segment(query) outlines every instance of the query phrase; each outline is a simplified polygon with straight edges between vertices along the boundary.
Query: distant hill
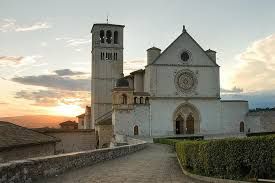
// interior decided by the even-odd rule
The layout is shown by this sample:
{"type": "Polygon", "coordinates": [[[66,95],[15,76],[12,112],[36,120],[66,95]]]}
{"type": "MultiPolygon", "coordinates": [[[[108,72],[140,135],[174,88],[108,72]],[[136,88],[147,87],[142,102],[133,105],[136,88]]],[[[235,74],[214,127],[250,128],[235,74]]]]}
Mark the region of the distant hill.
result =
{"type": "Polygon", "coordinates": [[[59,123],[69,120],[77,121],[76,120],[76,118],[72,117],[59,116],[41,115],[24,115],[26,116],[22,116],[4,117],[0,117],[0,121],[5,121],[13,123],[24,127],[31,128],[41,128],[46,127],[55,128],[59,128],[59,123]]]}

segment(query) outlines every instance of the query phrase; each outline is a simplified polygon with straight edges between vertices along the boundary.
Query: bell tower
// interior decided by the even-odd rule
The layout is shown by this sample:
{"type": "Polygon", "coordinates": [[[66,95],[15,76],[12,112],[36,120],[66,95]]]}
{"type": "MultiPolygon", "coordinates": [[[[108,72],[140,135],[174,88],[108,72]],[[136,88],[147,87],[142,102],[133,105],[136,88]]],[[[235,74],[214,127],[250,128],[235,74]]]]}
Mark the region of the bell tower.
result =
{"type": "Polygon", "coordinates": [[[123,33],[124,25],[120,25],[110,24],[94,24],[91,31],[92,35],[92,92],[91,94],[92,98],[92,102],[91,106],[92,108],[92,119],[90,128],[93,129],[95,128],[95,123],[98,118],[106,114],[112,110],[112,90],[115,86],[116,80],[120,78],[121,73],[123,73],[123,33]]]}

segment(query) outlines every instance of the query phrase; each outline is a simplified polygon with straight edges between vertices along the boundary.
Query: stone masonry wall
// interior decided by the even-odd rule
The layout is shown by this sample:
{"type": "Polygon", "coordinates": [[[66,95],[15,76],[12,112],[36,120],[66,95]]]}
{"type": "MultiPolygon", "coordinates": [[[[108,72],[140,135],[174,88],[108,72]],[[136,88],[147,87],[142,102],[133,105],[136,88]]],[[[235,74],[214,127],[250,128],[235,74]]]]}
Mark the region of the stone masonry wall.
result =
{"type": "Polygon", "coordinates": [[[72,153],[42,157],[29,159],[18,161],[14,161],[4,164],[0,164],[0,183],[6,183],[11,182],[15,183],[32,182],[42,177],[51,176],[65,172],[67,170],[92,165],[99,162],[112,159],[129,154],[142,149],[146,147],[146,142],[140,142],[136,144],[117,147],[87,151],[72,153]]]}
{"type": "Polygon", "coordinates": [[[42,156],[47,156],[56,154],[55,153],[55,143],[49,143],[47,144],[42,144],[26,146],[13,148],[6,150],[0,152],[0,164],[3,163],[14,160],[24,159],[42,156]]]}
{"type": "Polygon", "coordinates": [[[58,154],[62,153],[66,153],[82,151],[91,150],[96,149],[96,142],[95,131],[91,130],[75,130],[73,131],[69,131],[57,132],[51,131],[53,132],[44,132],[44,134],[56,137],[60,139],[61,141],[56,144],[56,153],[58,154]]]}

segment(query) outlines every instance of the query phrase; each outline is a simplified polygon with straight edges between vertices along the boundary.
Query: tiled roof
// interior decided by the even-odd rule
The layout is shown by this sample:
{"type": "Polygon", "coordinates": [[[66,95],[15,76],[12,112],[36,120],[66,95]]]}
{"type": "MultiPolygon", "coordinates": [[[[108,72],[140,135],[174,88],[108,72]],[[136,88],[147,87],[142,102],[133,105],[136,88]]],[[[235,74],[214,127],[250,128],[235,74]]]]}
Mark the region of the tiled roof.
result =
{"type": "Polygon", "coordinates": [[[47,128],[32,128],[32,130],[42,133],[71,133],[86,132],[93,132],[96,130],[92,129],[70,129],[54,128],[49,128],[45,127],[47,128]]]}
{"type": "Polygon", "coordinates": [[[66,121],[59,124],[60,125],[62,126],[63,125],[77,125],[79,124],[74,121],[66,121]]]}
{"type": "Polygon", "coordinates": [[[55,142],[60,141],[60,140],[54,137],[42,134],[32,130],[13,124],[8,122],[0,121],[0,151],[10,148],[22,146],[36,145],[38,144],[51,143],[55,142]]]}

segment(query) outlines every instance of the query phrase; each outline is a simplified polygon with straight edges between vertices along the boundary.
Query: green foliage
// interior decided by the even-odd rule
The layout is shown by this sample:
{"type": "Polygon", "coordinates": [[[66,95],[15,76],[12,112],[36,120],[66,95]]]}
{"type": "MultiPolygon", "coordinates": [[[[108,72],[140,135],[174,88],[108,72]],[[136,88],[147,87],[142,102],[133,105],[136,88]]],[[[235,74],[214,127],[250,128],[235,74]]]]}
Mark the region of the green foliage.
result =
{"type": "Polygon", "coordinates": [[[188,136],[186,137],[177,137],[161,138],[153,138],[153,142],[156,143],[166,144],[170,145],[175,146],[175,143],[178,142],[182,141],[183,140],[203,140],[203,136],[188,136]]]}
{"type": "MultiPolygon", "coordinates": [[[[269,135],[271,136],[255,137],[245,138],[241,139],[233,138],[217,140],[201,141],[176,141],[176,151],[183,167],[192,171],[192,172],[206,176],[212,176],[216,177],[233,179],[252,178],[269,178],[275,170],[272,167],[272,152],[275,157],[275,135],[269,135]]],[[[163,140],[162,139],[160,143],[167,141],[163,140]]]]}
{"type": "Polygon", "coordinates": [[[181,141],[176,139],[161,138],[154,138],[153,141],[155,143],[159,143],[164,144],[171,145],[175,147],[176,142],[177,142],[181,141]]]}
{"type": "Polygon", "coordinates": [[[246,137],[258,136],[262,136],[275,134],[275,130],[274,132],[259,132],[251,133],[245,134],[248,136],[246,137]]]}

